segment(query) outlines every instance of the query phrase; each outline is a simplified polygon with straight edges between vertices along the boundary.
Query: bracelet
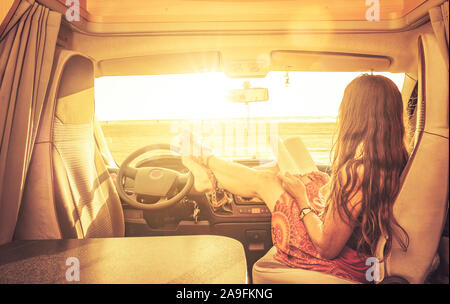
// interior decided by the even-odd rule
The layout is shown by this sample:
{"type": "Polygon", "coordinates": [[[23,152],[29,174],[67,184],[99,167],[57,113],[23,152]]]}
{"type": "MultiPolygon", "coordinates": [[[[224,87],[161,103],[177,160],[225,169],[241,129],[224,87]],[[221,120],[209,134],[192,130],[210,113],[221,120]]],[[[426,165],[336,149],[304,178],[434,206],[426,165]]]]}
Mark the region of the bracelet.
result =
{"type": "Polygon", "coordinates": [[[300,212],[300,214],[299,218],[302,222],[304,218],[308,213],[312,212],[316,213],[315,212],[311,207],[307,207],[303,208],[300,212]]]}

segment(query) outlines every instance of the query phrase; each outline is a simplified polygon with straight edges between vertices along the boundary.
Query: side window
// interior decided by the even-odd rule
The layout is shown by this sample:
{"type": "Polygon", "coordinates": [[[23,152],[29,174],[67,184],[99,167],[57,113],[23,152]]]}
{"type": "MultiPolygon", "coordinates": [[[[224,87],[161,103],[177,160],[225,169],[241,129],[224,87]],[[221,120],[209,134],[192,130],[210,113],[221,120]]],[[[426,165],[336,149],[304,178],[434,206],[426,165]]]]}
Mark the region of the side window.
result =
{"type": "Polygon", "coordinates": [[[411,152],[413,150],[414,140],[414,135],[416,127],[417,110],[418,92],[418,84],[416,84],[414,89],[408,101],[406,112],[408,119],[407,121],[409,125],[405,126],[408,146],[408,150],[411,152]]]}

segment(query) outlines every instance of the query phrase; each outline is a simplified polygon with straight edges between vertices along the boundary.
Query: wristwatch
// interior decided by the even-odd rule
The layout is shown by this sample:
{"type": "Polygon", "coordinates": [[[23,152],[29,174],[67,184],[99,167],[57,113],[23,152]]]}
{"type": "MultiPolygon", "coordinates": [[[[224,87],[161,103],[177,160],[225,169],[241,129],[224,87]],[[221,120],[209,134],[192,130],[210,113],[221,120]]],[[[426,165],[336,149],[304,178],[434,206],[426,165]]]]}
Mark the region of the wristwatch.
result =
{"type": "Polygon", "coordinates": [[[306,207],[304,208],[300,211],[300,215],[299,218],[302,222],[303,220],[303,219],[308,213],[313,212],[315,211],[310,207],[306,207]]]}

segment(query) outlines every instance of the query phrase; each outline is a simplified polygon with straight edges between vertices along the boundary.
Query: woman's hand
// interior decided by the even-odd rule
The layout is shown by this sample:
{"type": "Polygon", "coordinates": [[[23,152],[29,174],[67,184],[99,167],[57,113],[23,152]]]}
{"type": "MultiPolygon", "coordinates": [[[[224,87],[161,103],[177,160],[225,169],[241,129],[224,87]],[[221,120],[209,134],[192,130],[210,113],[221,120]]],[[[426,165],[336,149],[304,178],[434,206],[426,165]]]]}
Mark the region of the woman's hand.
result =
{"type": "Polygon", "coordinates": [[[307,196],[305,183],[301,179],[300,177],[291,174],[286,171],[285,175],[279,174],[278,176],[281,182],[282,187],[295,199],[297,203],[300,210],[304,208],[309,207],[309,202],[307,196]]]}

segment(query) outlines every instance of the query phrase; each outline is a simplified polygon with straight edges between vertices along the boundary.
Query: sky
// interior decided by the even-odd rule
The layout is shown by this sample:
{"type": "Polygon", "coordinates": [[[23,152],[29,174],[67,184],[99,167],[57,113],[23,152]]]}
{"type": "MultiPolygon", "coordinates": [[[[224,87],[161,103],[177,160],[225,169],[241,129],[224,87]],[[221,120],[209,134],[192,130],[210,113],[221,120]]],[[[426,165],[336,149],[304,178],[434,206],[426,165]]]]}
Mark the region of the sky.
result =
{"type": "MultiPolygon", "coordinates": [[[[230,89],[241,89],[244,81],[250,81],[251,87],[263,87],[269,89],[269,100],[265,102],[254,102],[249,105],[250,116],[255,118],[270,117],[326,117],[333,118],[337,116],[339,105],[343,96],[344,90],[348,83],[362,73],[322,72],[289,72],[289,85],[286,85],[286,72],[271,72],[264,78],[242,79],[230,79],[224,73],[214,72],[207,73],[166,75],[136,76],[111,76],[96,78],[95,83],[96,115],[100,121],[125,120],[201,119],[216,118],[214,119],[245,118],[248,114],[246,104],[229,102],[226,98],[226,91],[230,89]]],[[[378,73],[391,78],[401,90],[403,84],[404,74],[378,73]]]]}

